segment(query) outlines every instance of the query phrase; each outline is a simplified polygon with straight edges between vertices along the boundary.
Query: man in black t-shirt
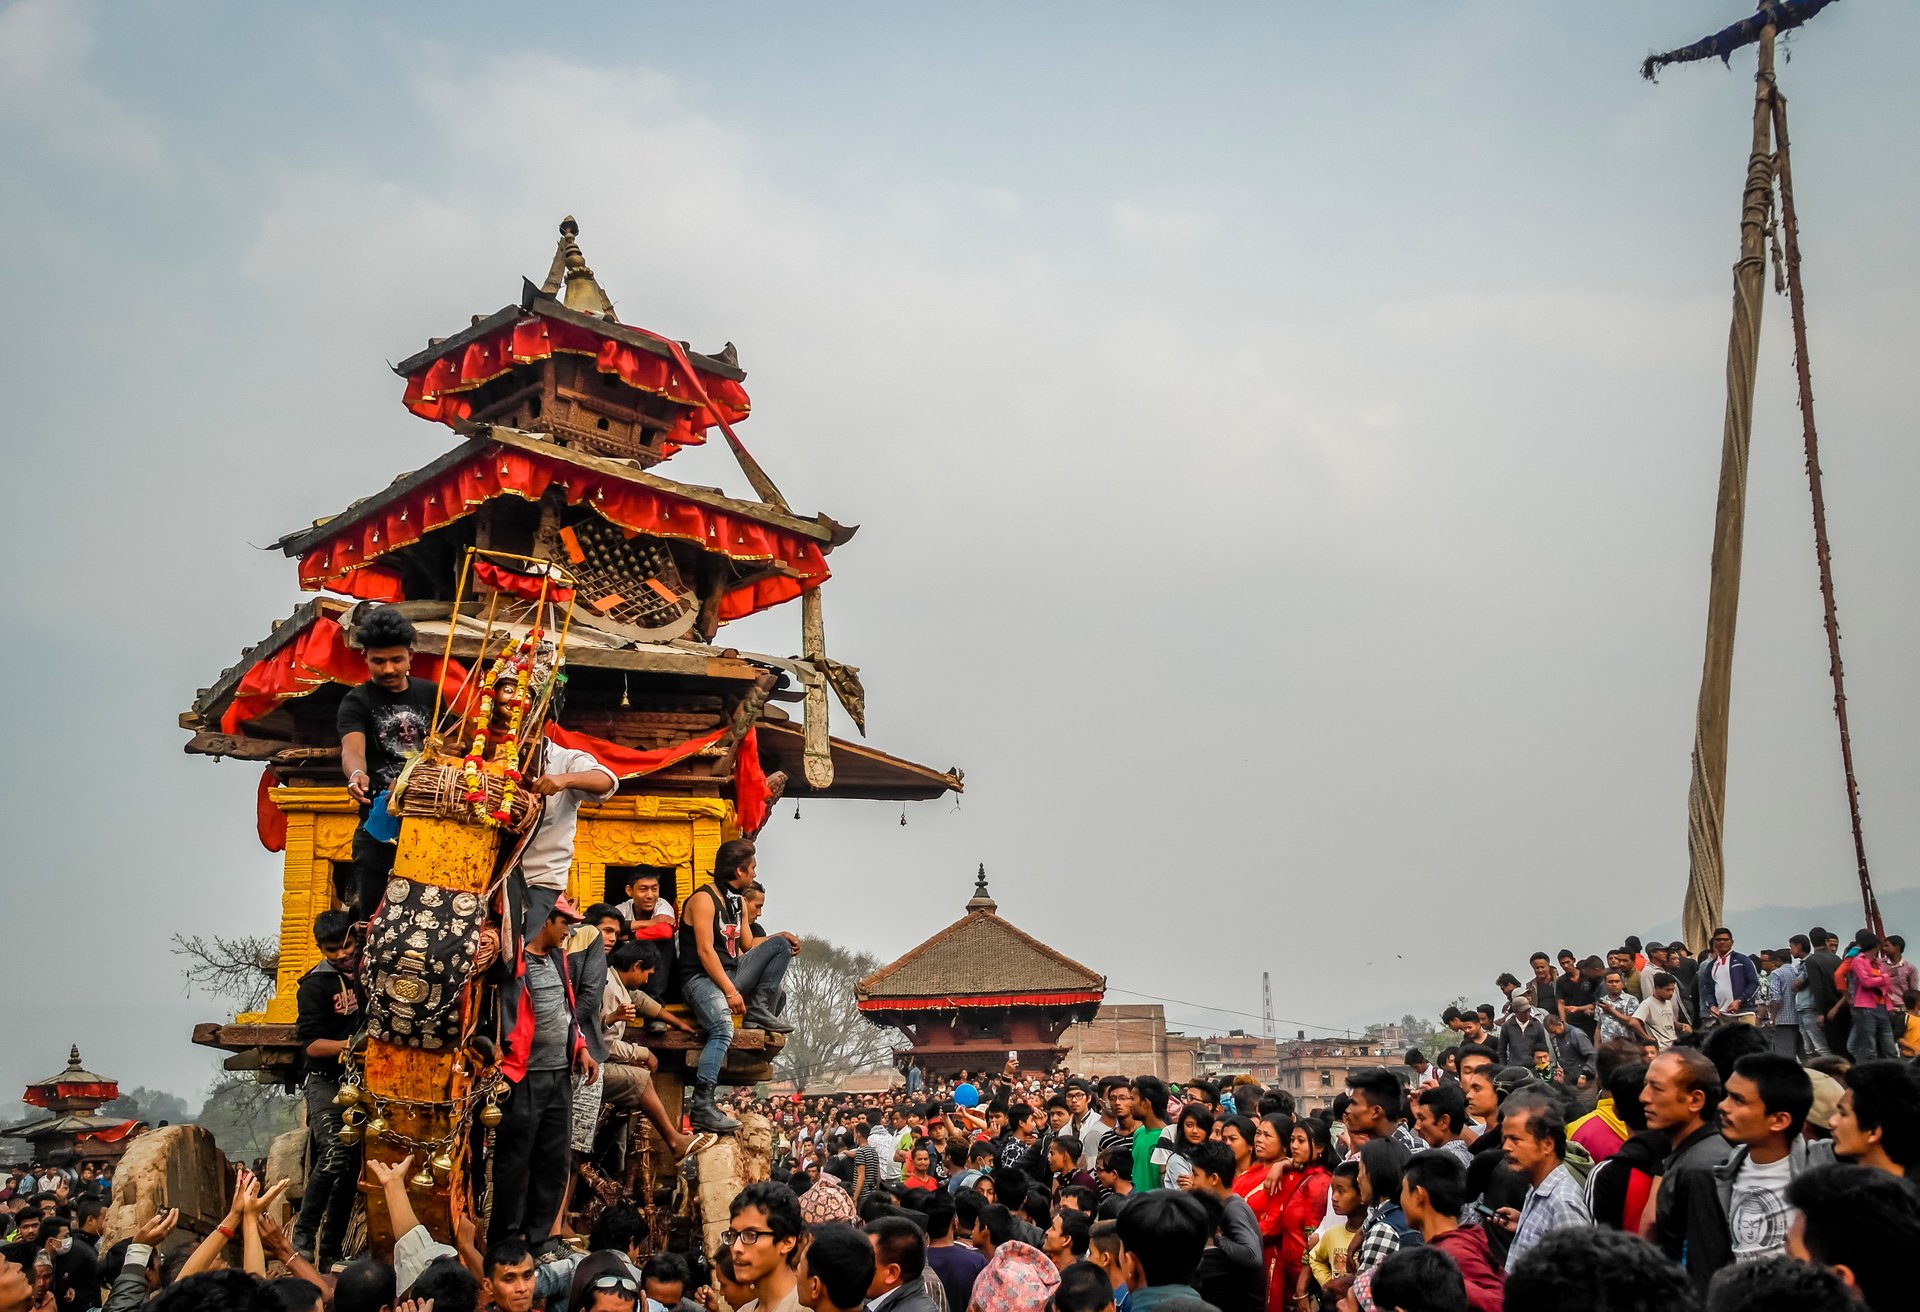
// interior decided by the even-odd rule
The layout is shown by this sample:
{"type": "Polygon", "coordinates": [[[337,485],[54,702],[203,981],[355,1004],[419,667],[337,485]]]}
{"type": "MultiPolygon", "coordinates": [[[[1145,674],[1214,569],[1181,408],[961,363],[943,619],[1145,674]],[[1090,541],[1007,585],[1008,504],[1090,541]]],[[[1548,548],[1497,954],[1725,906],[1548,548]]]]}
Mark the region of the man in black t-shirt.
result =
{"type": "Polygon", "coordinates": [[[342,1056],[361,1024],[364,1005],[359,983],[359,943],[348,912],[328,911],[315,918],[314,937],[323,959],[302,976],[297,985],[295,1039],[305,1058],[307,1073],[304,1090],[310,1138],[309,1157],[312,1167],[293,1234],[294,1246],[324,1270],[340,1257],[357,1189],[359,1166],[357,1150],[338,1142],[343,1109],[333,1104],[342,1078],[342,1056]]]}
{"type": "Polygon", "coordinates": [[[337,711],[336,726],[341,737],[342,763],[350,795],[361,807],[362,824],[353,835],[350,888],[340,890],[359,920],[369,920],[380,901],[394,861],[394,844],[374,839],[366,830],[365,819],[373,800],[390,789],[408,760],[421,751],[431,732],[436,689],[432,681],[412,677],[410,670],[416,632],[410,620],[391,607],[372,610],[355,628],[355,639],[369,668],[370,680],[348,692],[337,711]]]}
{"type": "Polygon", "coordinates": [[[1841,964],[1837,937],[1822,927],[1815,927],[1809,934],[1811,953],[1805,959],[1803,973],[1805,984],[1798,999],[1802,1018],[1814,1018],[1823,1029],[1829,1052],[1845,1054],[1850,1025],[1843,995],[1835,984],[1835,976],[1841,964]]]}

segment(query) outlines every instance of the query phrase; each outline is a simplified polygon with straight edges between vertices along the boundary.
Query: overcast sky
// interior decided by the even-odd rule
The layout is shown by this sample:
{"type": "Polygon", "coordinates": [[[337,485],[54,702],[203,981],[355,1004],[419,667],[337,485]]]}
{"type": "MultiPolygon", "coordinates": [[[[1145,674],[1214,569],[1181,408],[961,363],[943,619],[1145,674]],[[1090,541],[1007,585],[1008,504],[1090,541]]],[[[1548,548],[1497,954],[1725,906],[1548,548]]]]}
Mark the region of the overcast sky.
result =
{"type": "MultiPolygon", "coordinates": [[[[773,922],[892,957],[957,916],[983,860],[1004,915],[1139,995],[1257,1014],[1265,969],[1287,1030],[1432,1011],[1543,946],[1597,951],[1676,916],[1685,879],[1685,798],[1720,440],[1728,287],[1751,107],[1750,57],[1638,79],[1639,60],[1740,16],[1726,3],[1279,5],[259,5],[23,0],[0,8],[0,256],[10,293],[0,337],[8,442],[6,874],[0,1098],[81,1043],[94,1069],[194,1096],[212,1068],[188,1034],[223,1005],[186,994],[168,935],[274,931],[281,876],[251,833],[256,767],[183,756],[176,714],[298,600],[292,562],[256,548],[438,456],[455,438],[405,413],[388,364],[514,300],[569,211],[623,318],[712,349],[736,341],[756,408],[741,435],[799,509],[863,525],[825,593],[830,652],[864,668],[875,745],[968,776],[962,803],[785,806],[762,843],[773,922]]],[[[1915,256],[1915,5],[1849,0],[1786,47],[1820,412],[1868,842],[1883,887],[1918,883],[1920,761],[1915,256]]],[[[1726,813],[1730,908],[1841,902],[1852,883],[1782,299],[1767,299],[1726,813]]],[[[729,629],[728,642],[784,655],[799,648],[797,613],[729,629]]],[[[742,489],[718,442],[662,472],[742,489]]]]}

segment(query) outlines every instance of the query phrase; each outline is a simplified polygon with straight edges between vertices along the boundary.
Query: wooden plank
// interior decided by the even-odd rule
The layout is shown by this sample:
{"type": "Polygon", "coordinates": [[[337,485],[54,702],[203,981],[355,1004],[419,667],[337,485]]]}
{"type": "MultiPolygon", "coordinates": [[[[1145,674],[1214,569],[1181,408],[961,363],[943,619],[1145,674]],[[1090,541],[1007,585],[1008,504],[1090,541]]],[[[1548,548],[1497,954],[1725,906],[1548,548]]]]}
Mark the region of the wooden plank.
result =
{"type": "Polygon", "coordinates": [[[296,1047],[293,1024],[254,1023],[250,1024],[207,1022],[195,1025],[191,1041],[197,1045],[237,1051],[255,1047],[286,1048],[296,1047]]]}

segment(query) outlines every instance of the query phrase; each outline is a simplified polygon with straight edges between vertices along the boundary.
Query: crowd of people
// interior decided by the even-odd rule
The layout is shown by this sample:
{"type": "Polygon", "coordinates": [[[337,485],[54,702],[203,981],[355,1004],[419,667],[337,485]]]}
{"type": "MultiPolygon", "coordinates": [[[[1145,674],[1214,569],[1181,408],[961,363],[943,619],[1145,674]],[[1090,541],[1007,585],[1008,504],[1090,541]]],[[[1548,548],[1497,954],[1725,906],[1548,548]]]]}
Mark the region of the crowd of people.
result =
{"type": "Polygon", "coordinates": [[[712,1253],[649,1253],[646,1217],[626,1202],[601,1209],[590,1236],[538,1250],[517,1232],[482,1243],[464,1219],[448,1245],[416,1223],[406,1183],[412,1162],[371,1165],[397,1238],[390,1264],[365,1256],[321,1271],[272,1218],[282,1185],[242,1174],[227,1220],[199,1245],[163,1246],[177,1216],[155,1216],[116,1248],[96,1254],[106,1182],[16,1171],[6,1197],[7,1259],[0,1262],[0,1312],[271,1309],[338,1312],[553,1312],[876,1312],[1496,1312],[1500,1309],[1611,1312],[1888,1312],[1920,1305],[1907,1259],[1920,1248],[1920,1189],[1904,1177],[1920,1162],[1919,1005],[1901,939],[1860,932],[1848,947],[1821,929],[1751,957],[1722,929],[1698,960],[1677,945],[1625,943],[1603,960],[1535,954],[1529,981],[1502,975],[1503,1003],[1445,1015],[1456,1042],[1350,1072],[1329,1106],[1312,1110],[1245,1074],[1223,1081],[999,1071],[928,1081],[913,1067],[907,1088],[884,1096],[757,1100],[743,1089],[721,1110],[767,1115],[775,1130],[772,1175],[741,1190],[712,1253]],[[227,1270],[228,1244],[238,1240],[242,1264],[227,1270]]]}

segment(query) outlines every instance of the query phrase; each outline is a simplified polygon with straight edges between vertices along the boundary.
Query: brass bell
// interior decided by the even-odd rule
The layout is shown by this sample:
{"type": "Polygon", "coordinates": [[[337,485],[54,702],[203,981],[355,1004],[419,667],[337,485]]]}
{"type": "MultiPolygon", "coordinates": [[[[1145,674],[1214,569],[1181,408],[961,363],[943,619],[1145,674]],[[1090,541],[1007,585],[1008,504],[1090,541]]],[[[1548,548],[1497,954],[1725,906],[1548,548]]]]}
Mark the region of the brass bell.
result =
{"type": "Polygon", "coordinates": [[[449,1149],[444,1148],[430,1158],[429,1164],[434,1172],[442,1176],[450,1175],[456,1165],[449,1149]]]}
{"type": "Polygon", "coordinates": [[[384,1117],[376,1113],[365,1124],[365,1132],[369,1137],[376,1138],[385,1135],[388,1129],[388,1124],[384,1117]]]}
{"type": "Polygon", "coordinates": [[[342,1126],[337,1137],[339,1144],[351,1147],[361,1142],[363,1131],[358,1123],[349,1123],[342,1126]]]}
{"type": "Polygon", "coordinates": [[[435,1179],[431,1165],[423,1164],[421,1169],[409,1182],[412,1187],[421,1190],[427,1190],[434,1187],[435,1179]]]}
{"type": "Polygon", "coordinates": [[[336,1093],[332,1100],[333,1105],[344,1108],[355,1106],[361,1100],[361,1093],[358,1086],[350,1084],[342,1084],[336,1093]]]}
{"type": "Polygon", "coordinates": [[[483,1126],[490,1129],[498,1127],[503,1119],[503,1113],[496,1099],[490,1096],[481,1110],[478,1114],[478,1119],[483,1126]]]}
{"type": "Polygon", "coordinates": [[[342,1123],[347,1126],[358,1127],[364,1125],[367,1117],[366,1111],[356,1106],[345,1110],[342,1114],[342,1123]]]}

